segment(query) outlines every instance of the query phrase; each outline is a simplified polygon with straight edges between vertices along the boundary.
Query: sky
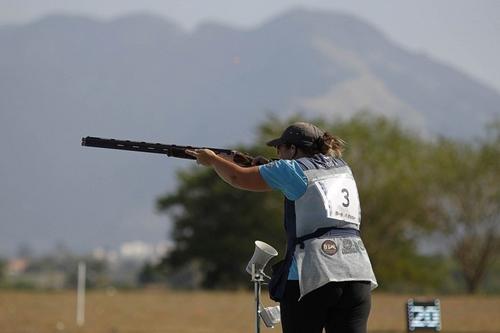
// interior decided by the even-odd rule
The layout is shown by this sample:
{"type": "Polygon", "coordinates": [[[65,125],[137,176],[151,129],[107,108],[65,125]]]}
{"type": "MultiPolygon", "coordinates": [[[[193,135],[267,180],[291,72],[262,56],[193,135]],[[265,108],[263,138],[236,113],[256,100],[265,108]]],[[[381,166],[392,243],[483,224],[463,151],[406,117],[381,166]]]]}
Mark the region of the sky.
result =
{"type": "MultiPolygon", "coordinates": [[[[500,44],[497,39],[500,28],[500,0],[322,0],[258,0],[246,1],[224,0],[87,0],[0,0],[0,25],[28,23],[50,14],[67,14],[80,15],[107,20],[131,13],[144,12],[160,15],[173,21],[186,30],[193,30],[200,24],[208,21],[217,22],[238,28],[251,29],[290,9],[299,7],[319,10],[338,11],[356,16],[372,24],[401,46],[412,51],[422,53],[454,67],[500,92],[500,44]]],[[[163,217],[157,217],[154,223],[164,223],[163,217]]],[[[139,218],[132,216],[129,223],[133,223],[139,218]]]]}
{"type": "Polygon", "coordinates": [[[390,38],[402,46],[453,66],[500,92],[500,44],[497,39],[500,28],[500,0],[420,0],[416,1],[386,0],[302,0],[298,1],[284,0],[258,0],[246,1],[224,0],[89,0],[82,1],[62,0],[0,0],[0,24],[25,23],[49,14],[62,13],[82,15],[103,19],[108,19],[135,12],[147,12],[160,15],[172,20],[185,29],[191,30],[201,23],[209,21],[214,21],[241,28],[252,28],[287,10],[295,7],[344,12],[360,17],[377,27],[390,38]]]}

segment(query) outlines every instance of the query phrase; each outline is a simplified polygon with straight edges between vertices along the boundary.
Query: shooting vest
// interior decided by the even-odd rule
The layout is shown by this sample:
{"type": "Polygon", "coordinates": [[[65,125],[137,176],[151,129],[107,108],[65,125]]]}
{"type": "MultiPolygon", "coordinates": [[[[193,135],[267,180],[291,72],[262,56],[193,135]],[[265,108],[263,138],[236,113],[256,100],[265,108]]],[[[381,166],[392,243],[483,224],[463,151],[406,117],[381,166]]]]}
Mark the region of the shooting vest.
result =
{"type": "Polygon", "coordinates": [[[356,184],[350,169],[344,160],[319,154],[312,157],[303,158],[296,160],[304,172],[308,182],[306,192],[298,199],[294,201],[285,198],[285,217],[284,221],[287,238],[287,250],[284,260],[273,267],[273,275],[269,288],[272,300],[278,301],[282,298],[293,256],[296,260],[298,272],[301,297],[331,281],[370,281],[373,290],[377,284],[368,255],[359,234],[361,215],[360,204],[356,184]]]}

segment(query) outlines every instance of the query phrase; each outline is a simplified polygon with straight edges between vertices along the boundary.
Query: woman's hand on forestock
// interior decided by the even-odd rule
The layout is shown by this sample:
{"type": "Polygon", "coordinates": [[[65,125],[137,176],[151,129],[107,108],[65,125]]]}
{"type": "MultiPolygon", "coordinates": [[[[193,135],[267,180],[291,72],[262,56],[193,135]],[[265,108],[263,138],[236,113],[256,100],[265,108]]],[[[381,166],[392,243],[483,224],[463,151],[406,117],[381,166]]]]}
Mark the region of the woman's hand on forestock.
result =
{"type": "Polygon", "coordinates": [[[196,158],[197,159],[197,163],[206,166],[210,166],[213,159],[213,158],[217,156],[214,152],[208,149],[198,149],[194,150],[185,150],[186,154],[190,155],[196,158]]]}

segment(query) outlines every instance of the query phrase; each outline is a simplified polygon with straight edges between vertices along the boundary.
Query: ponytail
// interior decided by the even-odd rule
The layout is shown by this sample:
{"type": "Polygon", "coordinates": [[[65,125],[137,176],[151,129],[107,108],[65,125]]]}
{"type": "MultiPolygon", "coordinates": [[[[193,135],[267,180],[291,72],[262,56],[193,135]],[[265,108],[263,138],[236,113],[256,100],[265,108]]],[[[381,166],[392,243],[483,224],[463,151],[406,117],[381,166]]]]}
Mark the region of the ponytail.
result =
{"type": "Polygon", "coordinates": [[[346,142],[343,140],[326,132],[324,132],[323,136],[317,139],[314,145],[310,147],[299,147],[305,154],[307,156],[313,156],[316,154],[320,153],[324,155],[340,158],[344,149],[346,142]]]}
{"type": "Polygon", "coordinates": [[[346,142],[338,137],[332,135],[326,132],[325,132],[322,138],[318,139],[319,150],[322,154],[334,157],[340,158],[344,149],[346,142]]]}

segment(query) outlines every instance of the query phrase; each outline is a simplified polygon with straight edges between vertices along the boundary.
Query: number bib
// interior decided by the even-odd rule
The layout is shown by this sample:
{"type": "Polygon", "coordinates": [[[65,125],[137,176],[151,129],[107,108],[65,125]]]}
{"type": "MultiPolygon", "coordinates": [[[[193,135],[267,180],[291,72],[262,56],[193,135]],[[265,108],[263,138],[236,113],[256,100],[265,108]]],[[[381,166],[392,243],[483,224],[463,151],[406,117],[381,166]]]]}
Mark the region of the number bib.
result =
{"type": "Polygon", "coordinates": [[[317,181],[315,185],[322,198],[327,217],[330,218],[356,224],[360,224],[360,219],[361,215],[359,198],[356,183],[351,174],[340,174],[329,178],[317,181]]]}

